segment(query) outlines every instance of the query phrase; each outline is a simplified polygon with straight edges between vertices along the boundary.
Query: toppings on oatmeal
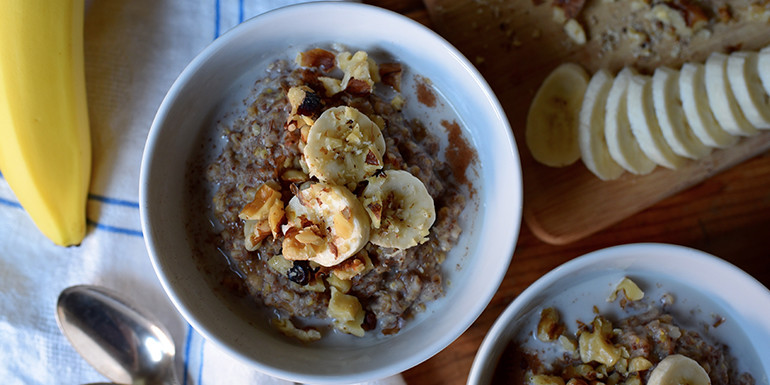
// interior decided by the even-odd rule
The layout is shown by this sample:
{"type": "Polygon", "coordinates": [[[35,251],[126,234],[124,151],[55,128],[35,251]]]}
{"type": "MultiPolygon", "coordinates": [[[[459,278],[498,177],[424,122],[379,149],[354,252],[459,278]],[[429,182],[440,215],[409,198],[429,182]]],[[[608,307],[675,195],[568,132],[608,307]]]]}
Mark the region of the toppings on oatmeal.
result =
{"type": "Polygon", "coordinates": [[[632,301],[639,301],[644,297],[644,293],[639,287],[636,283],[627,277],[624,277],[618,284],[615,289],[610,295],[607,300],[609,302],[615,301],[619,292],[623,292],[626,299],[632,301]]]}
{"type": "Polygon", "coordinates": [[[335,67],[336,59],[334,54],[327,50],[319,48],[315,48],[303,52],[299,52],[295,60],[298,65],[302,67],[312,67],[321,69],[324,72],[329,72],[335,67]]]}
{"type": "MultiPolygon", "coordinates": [[[[681,384],[704,385],[716,384],[725,385],[754,385],[754,378],[748,373],[739,373],[726,346],[712,341],[699,330],[685,328],[679,325],[671,314],[653,303],[642,302],[644,295],[636,283],[625,276],[609,296],[614,300],[621,291],[625,294],[624,300],[635,301],[633,307],[636,314],[615,322],[609,320],[609,315],[597,314],[589,325],[576,319],[577,330],[573,335],[578,339],[576,344],[560,319],[557,310],[551,307],[542,309],[534,335],[538,338],[514,341],[507,348],[496,370],[494,383],[522,383],[532,385],[582,385],[595,384],[618,385],[662,385],[681,384]]],[[[671,294],[666,293],[661,300],[665,300],[668,306],[672,305],[671,294]]]]}
{"type": "Polygon", "coordinates": [[[375,61],[369,58],[367,53],[363,51],[359,51],[354,54],[344,51],[336,55],[336,64],[344,73],[342,79],[330,77],[319,77],[318,80],[321,81],[325,88],[327,96],[332,96],[344,91],[356,96],[365,96],[371,92],[375,83],[380,81],[378,66],[375,61]]]}
{"type": "Polygon", "coordinates": [[[284,217],[284,205],[281,199],[281,194],[279,190],[267,184],[263,184],[257,189],[253,201],[247,204],[240,213],[239,217],[244,220],[244,228],[245,246],[247,250],[251,251],[255,250],[266,237],[271,234],[275,240],[280,233],[280,227],[284,217]]]}
{"type": "Polygon", "coordinates": [[[355,184],[370,176],[383,167],[383,156],[385,152],[385,141],[380,129],[371,119],[353,107],[341,106],[328,109],[322,113],[309,130],[307,141],[303,151],[304,157],[311,175],[325,182],[342,185],[355,184]]]}
{"type": "Polygon", "coordinates": [[[559,322],[559,315],[555,308],[550,307],[542,310],[540,321],[538,322],[536,335],[538,339],[544,342],[548,342],[556,340],[564,331],[564,325],[559,322]]]}
{"type": "Polygon", "coordinates": [[[379,67],[379,73],[382,83],[391,87],[396,91],[400,92],[400,87],[402,76],[402,66],[398,63],[382,63],[379,67]]]}
{"type": "Polygon", "coordinates": [[[410,248],[426,241],[431,227],[436,216],[433,200],[422,182],[407,171],[397,170],[388,170],[369,179],[369,183],[363,192],[362,198],[365,209],[371,219],[372,225],[371,242],[378,246],[402,249],[410,248]]]}
{"type": "Polygon", "coordinates": [[[362,325],[364,321],[365,313],[357,297],[340,292],[336,287],[332,286],[331,291],[331,297],[327,311],[327,315],[334,320],[335,327],[349,334],[355,335],[363,338],[364,332],[362,325]]]}
{"type": "Polygon", "coordinates": [[[292,110],[290,114],[290,119],[296,119],[296,115],[307,117],[314,119],[319,115],[323,108],[323,101],[312,89],[306,86],[294,86],[296,87],[291,87],[287,93],[288,100],[292,107],[292,110]]]}
{"type": "Polygon", "coordinates": [[[586,363],[594,361],[612,368],[621,357],[623,352],[621,347],[617,346],[612,342],[613,332],[612,324],[602,316],[596,316],[592,322],[593,331],[581,333],[578,340],[580,357],[582,361],[586,363]]]}
{"type": "Polygon", "coordinates": [[[304,260],[313,261],[323,266],[334,266],[349,258],[363,248],[369,240],[369,218],[357,198],[345,187],[320,183],[314,183],[298,192],[289,202],[286,208],[287,223],[284,227],[284,238],[282,246],[284,258],[291,260],[304,260]]]}
{"type": "Polygon", "coordinates": [[[711,381],[707,372],[697,361],[683,355],[678,354],[667,357],[660,361],[651,374],[647,385],[662,385],[677,384],[700,385],[710,385],[711,381]]]}
{"type": "MultiPolygon", "coordinates": [[[[279,59],[267,69],[267,76],[258,80],[246,104],[246,113],[231,123],[221,123],[226,145],[218,159],[207,164],[208,189],[214,189],[212,210],[221,226],[215,248],[224,254],[242,292],[248,292],[261,307],[279,332],[308,343],[317,340],[329,329],[357,336],[377,329],[383,334],[396,334],[414,314],[424,310],[428,302],[444,294],[442,266],[447,253],[457,242],[462,230],[458,222],[471,186],[447,159],[452,145],[463,141],[459,125],[448,131],[450,146],[442,150],[441,139],[423,123],[404,115],[402,110],[409,99],[400,93],[402,77],[409,73],[398,63],[377,64],[365,51],[313,49],[297,54],[294,63],[279,59]]],[[[437,109],[446,107],[431,90],[429,79],[419,77],[424,93],[430,93],[437,109]]]]}

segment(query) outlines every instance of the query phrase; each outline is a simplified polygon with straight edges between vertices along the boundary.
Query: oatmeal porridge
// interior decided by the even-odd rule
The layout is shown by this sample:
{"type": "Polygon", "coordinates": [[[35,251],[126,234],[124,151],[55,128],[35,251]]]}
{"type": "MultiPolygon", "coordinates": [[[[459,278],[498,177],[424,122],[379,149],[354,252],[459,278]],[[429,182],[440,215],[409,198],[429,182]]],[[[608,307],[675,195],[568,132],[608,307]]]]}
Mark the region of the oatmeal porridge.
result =
{"type": "Polygon", "coordinates": [[[461,135],[457,121],[443,120],[436,125],[445,128],[452,141],[448,147],[421,121],[409,118],[402,112],[406,101],[402,94],[402,77],[408,75],[408,68],[397,62],[376,62],[368,53],[335,47],[299,51],[295,60],[274,61],[253,87],[252,96],[244,102],[246,112],[224,121],[217,128],[224,144],[213,157],[189,168],[190,193],[198,199],[200,210],[208,212],[212,224],[195,239],[202,248],[216,246],[222,271],[211,271],[231,293],[240,294],[265,311],[272,325],[284,334],[306,342],[318,340],[330,330],[361,337],[368,333],[395,334],[431,301],[443,295],[445,285],[441,265],[462,234],[459,219],[473,190],[464,172],[475,166],[477,155],[461,135]],[[443,151],[457,153],[460,148],[465,158],[452,161],[443,151]]]}
{"type": "MultiPolygon", "coordinates": [[[[493,380],[495,384],[579,385],[588,384],[659,385],[676,384],[753,385],[755,381],[752,375],[738,370],[736,363],[727,346],[714,340],[705,330],[683,326],[683,322],[669,311],[676,301],[672,294],[664,294],[658,303],[644,301],[644,292],[630,279],[624,278],[607,300],[614,301],[619,297],[618,305],[632,314],[614,321],[594,309],[595,316],[589,325],[576,319],[577,333],[569,333],[556,308],[548,307],[541,310],[536,329],[530,333],[537,344],[543,344],[553,349],[538,349],[523,341],[512,341],[506,348],[498,363],[493,380]]],[[[711,327],[717,327],[725,320],[719,319],[711,327]]]]}

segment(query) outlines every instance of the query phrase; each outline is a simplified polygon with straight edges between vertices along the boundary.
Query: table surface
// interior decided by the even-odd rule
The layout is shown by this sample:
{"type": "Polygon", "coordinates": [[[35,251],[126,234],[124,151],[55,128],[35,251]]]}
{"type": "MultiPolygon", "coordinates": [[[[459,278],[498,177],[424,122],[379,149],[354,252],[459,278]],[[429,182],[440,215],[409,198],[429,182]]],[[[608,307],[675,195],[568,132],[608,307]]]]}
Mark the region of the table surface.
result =
{"type": "MultiPolygon", "coordinates": [[[[591,251],[620,244],[643,242],[663,242],[693,247],[718,256],[746,271],[766,286],[770,287],[770,203],[770,153],[766,152],[704,181],[610,227],[583,239],[564,245],[551,245],[540,240],[523,224],[510,267],[498,291],[486,309],[469,329],[448,347],[432,358],[403,373],[408,384],[464,384],[476,353],[486,333],[508,304],[528,286],[550,270],[571,259],[591,251]]],[[[367,0],[365,2],[401,13],[433,28],[432,22],[422,0],[367,0]]]]}

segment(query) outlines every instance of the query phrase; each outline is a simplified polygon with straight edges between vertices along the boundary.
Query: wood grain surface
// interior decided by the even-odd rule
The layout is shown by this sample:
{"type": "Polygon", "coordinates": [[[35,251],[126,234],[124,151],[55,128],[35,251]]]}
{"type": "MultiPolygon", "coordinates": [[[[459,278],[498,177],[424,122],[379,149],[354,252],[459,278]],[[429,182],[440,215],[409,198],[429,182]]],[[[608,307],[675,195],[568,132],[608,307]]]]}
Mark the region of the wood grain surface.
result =
{"type": "MultiPolygon", "coordinates": [[[[652,198],[641,207],[624,213],[620,218],[588,234],[556,244],[543,241],[529,226],[523,225],[512,260],[500,288],[484,312],[465,333],[439,354],[403,374],[408,384],[464,384],[477,349],[495,320],[519,293],[547,272],[570,259],[601,248],[627,243],[646,242],[663,242],[693,247],[717,255],[742,269],[770,288],[770,154],[767,150],[770,134],[764,134],[741,142],[739,149],[714,155],[724,158],[689,166],[697,169],[678,174],[662,169],[656,171],[655,183],[672,184],[676,186],[656,186],[655,191],[668,191],[652,198]]],[[[520,149],[525,174],[531,159],[523,147],[522,124],[530,100],[540,82],[560,59],[581,62],[590,71],[603,67],[616,70],[627,63],[628,57],[608,55],[597,58],[578,48],[560,43],[550,48],[525,47],[536,39],[542,44],[543,38],[564,39],[561,27],[546,23],[550,10],[542,6],[533,7],[529,0],[424,0],[370,0],[366,2],[404,14],[432,28],[452,43],[477,66],[499,97],[511,122],[520,149]],[[515,27],[510,22],[512,15],[525,27],[515,27]],[[540,32],[536,38],[532,35],[536,25],[540,32]]],[[[711,50],[727,47],[753,49],[770,43],[770,24],[764,23],[761,32],[734,24],[735,32],[725,30],[701,47],[688,48],[674,57],[638,60],[634,63],[643,71],[664,62],[676,67],[686,60],[703,60],[711,50]]],[[[531,195],[544,191],[542,185],[550,180],[537,172],[534,178],[525,177],[525,192],[531,195]]],[[[579,174],[588,172],[575,165],[573,171],[579,174]]],[[[531,198],[525,200],[525,209],[531,210],[531,198]]],[[[634,204],[632,196],[625,204],[634,204]]]]}

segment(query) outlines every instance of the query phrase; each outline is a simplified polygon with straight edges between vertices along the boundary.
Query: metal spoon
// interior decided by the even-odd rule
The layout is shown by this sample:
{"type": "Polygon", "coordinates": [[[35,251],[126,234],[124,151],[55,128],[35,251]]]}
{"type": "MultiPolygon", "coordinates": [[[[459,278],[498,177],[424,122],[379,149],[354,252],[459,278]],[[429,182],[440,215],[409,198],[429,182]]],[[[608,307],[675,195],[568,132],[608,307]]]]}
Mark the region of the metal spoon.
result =
{"type": "Polygon", "coordinates": [[[99,372],[116,383],[143,384],[160,384],[169,385],[177,383],[174,371],[175,346],[166,329],[152,316],[121,299],[118,293],[108,289],[84,285],[66,288],[58,298],[56,313],[57,324],[77,352],[99,372]]]}

